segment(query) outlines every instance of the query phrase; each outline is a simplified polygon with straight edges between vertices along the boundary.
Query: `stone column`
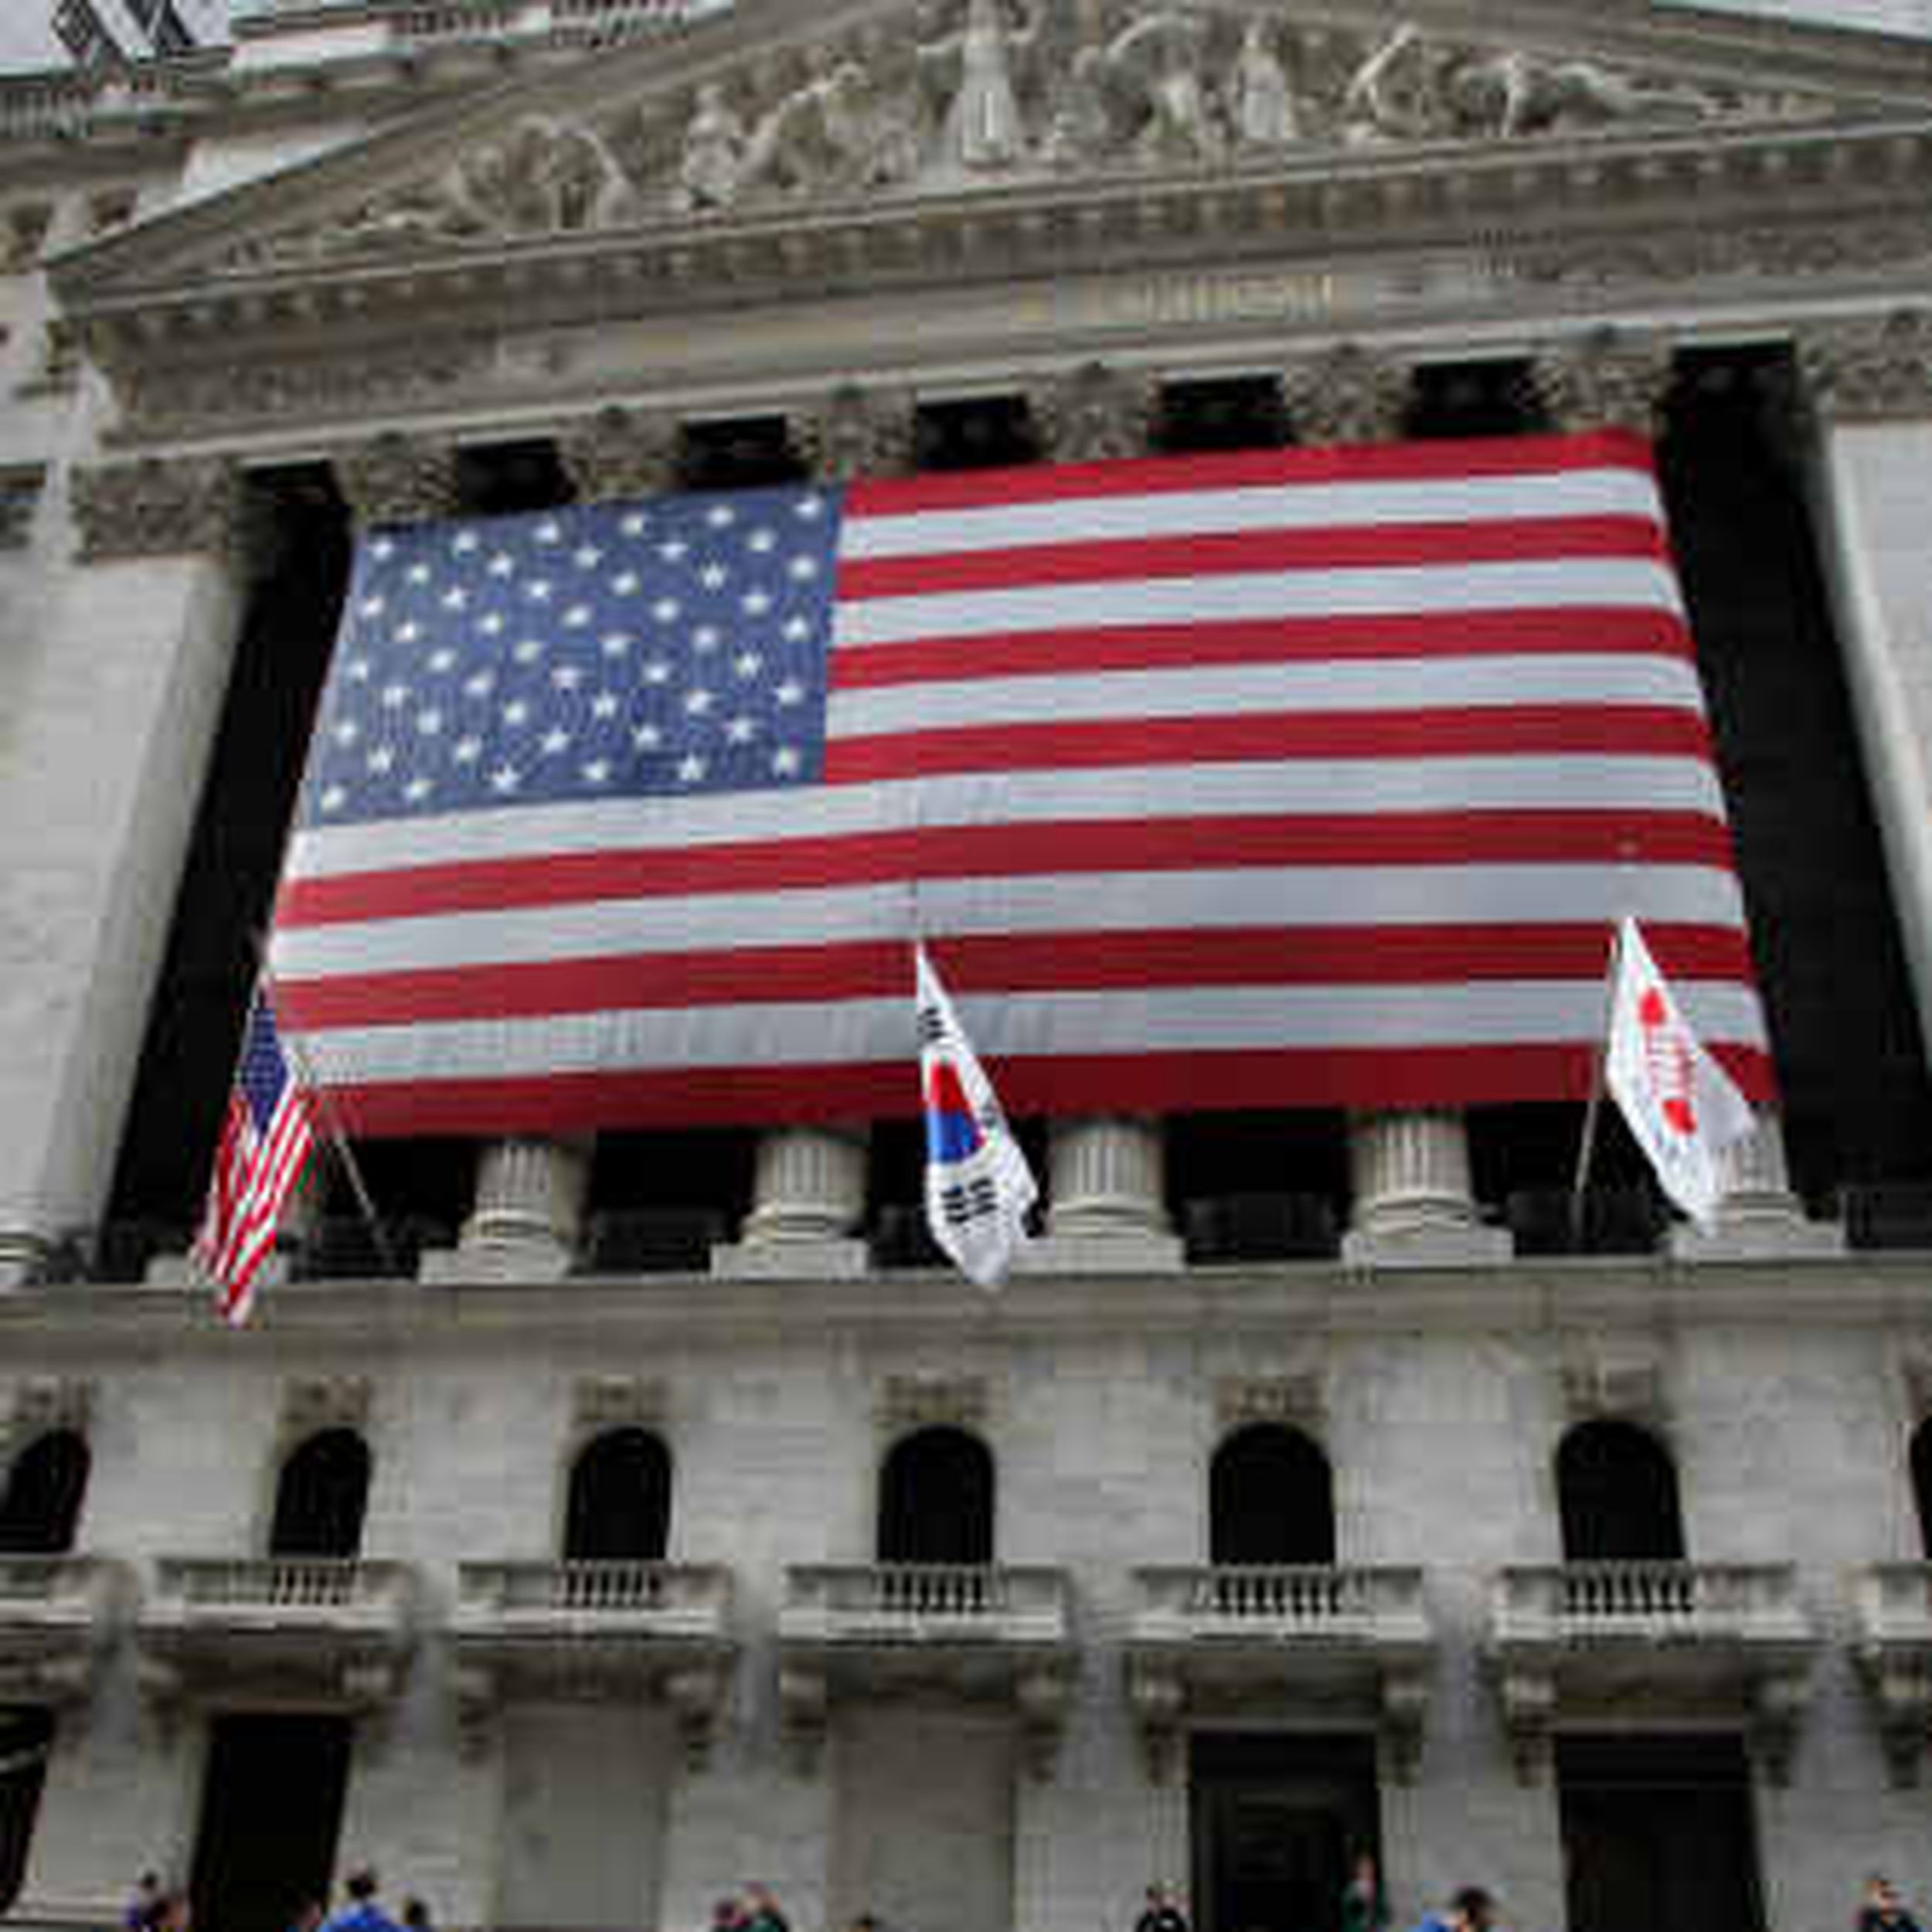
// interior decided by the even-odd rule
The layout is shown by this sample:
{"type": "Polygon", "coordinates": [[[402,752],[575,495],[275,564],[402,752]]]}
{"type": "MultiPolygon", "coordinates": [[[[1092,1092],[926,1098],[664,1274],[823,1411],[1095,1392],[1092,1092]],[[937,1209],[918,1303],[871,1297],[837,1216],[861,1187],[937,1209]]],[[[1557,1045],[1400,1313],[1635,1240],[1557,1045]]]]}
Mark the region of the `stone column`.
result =
{"type": "Polygon", "coordinates": [[[628,500],[662,493],[675,487],[682,437],[677,420],[666,414],[641,412],[613,405],[568,427],[559,439],[560,457],[580,501],[589,502],[628,500]]]}
{"type": "Polygon", "coordinates": [[[204,773],[219,717],[241,617],[240,482],[231,462],[206,457],[116,462],[77,467],[49,492],[49,529],[70,517],[81,564],[45,602],[0,611],[0,701],[6,713],[7,752],[0,760],[0,983],[13,1025],[0,1081],[0,1286],[31,1281],[60,1236],[96,1226],[102,1216],[204,773]]]}
{"type": "MultiPolygon", "coordinates": [[[[590,1141],[517,1137],[484,1145],[479,1151],[473,1208],[455,1250],[424,1254],[420,1270],[425,1280],[461,1280],[483,1276],[556,1279],[568,1271],[580,1230],[590,1164],[590,1141]]],[[[367,443],[339,451],[332,460],[338,482],[359,527],[401,525],[450,516],[458,509],[457,462],[453,447],[430,439],[388,432],[367,443]]]]}
{"type": "Polygon", "coordinates": [[[1672,1255],[1684,1260],[1758,1259],[1835,1254],[1844,1252],[1846,1243],[1841,1223],[1808,1221],[1802,1202],[1790,1187],[1781,1118],[1774,1108],[1760,1111],[1753,1132],[1724,1151],[1719,1162],[1723,1189],[1715,1225],[1709,1232],[1690,1223],[1672,1227],[1670,1243],[1672,1255]]]}
{"type": "Polygon", "coordinates": [[[1660,337],[1631,334],[1606,328],[1541,351],[1532,365],[1534,387],[1553,427],[1568,433],[1618,428],[1653,437],[1673,371],[1670,345],[1660,337]]]}
{"type": "Polygon", "coordinates": [[[1298,443],[1312,445],[1389,441],[1400,435],[1412,389],[1411,372],[1407,366],[1355,343],[1345,342],[1290,365],[1283,375],[1284,400],[1298,443]]]}
{"type": "MultiPolygon", "coordinates": [[[[773,1129],[761,1137],[756,1155],[753,1203],[737,1243],[713,1249],[713,1271],[722,1275],[851,1277],[866,1272],[869,1254],[859,1233],[867,1197],[869,1128],[862,1124],[773,1129]]],[[[791,440],[815,478],[831,484],[903,472],[910,464],[913,444],[913,403],[905,393],[870,392],[849,384],[834,393],[818,409],[795,415],[789,427],[791,440]]],[[[906,967],[909,1013],[912,977],[910,951],[906,967]]]]}

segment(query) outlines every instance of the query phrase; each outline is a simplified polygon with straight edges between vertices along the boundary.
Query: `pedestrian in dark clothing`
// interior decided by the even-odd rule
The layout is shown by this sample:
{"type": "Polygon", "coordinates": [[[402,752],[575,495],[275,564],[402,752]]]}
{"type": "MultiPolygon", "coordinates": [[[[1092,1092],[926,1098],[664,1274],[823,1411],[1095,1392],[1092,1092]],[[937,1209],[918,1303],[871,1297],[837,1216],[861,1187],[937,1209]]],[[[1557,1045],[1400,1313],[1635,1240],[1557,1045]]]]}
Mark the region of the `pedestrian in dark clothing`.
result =
{"type": "Polygon", "coordinates": [[[1356,1857],[1350,1880],[1342,1900],[1342,1932],[1389,1932],[1390,1914],[1376,1859],[1372,1853],[1362,1852],[1356,1857]]]}
{"type": "Polygon", "coordinates": [[[141,1874],[124,1912],[122,1923],[124,1932],[148,1932],[156,1917],[163,1896],[158,1874],[151,1871],[141,1874]]]}
{"type": "Polygon", "coordinates": [[[1165,1885],[1156,1883],[1146,1889],[1144,1908],[1135,1923],[1134,1932],[1189,1932],[1189,1922],[1165,1885]]]}
{"type": "Polygon", "coordinates": [[[324,1902],[312,1895],[305,1895],[298,1900],[289,1920],[289,1932],[318,1932],[326,1916],[324,1902]]]}
{"type": "Polygon", "coordinates": [[[790,1923],[770,1888],[760,1883],[747,1886],[743,1913],[740,1923],[743,1932],[791,1932],[790,1923]]]}
{"type": "Polygon", "coordinates": [[[1445,1910],[1426,1915],[1416,1932],[1489,1932],[1496,1917],[1495,1903],[1490,1894],[1481,1887],[1467,1886],[1456,1891],[1445,1910]]]}
{"type": "Polygon", "coordinates": [[[405,1900],[402,1913],[402,1923],[405,1932],[434,1932],[432,1920],[426,1903],[420,1898],[412,1897],[405,1900]]]}
{"type": "Polygon", "coordinates": [[[1885,1876],[1875,1873],[1867,1882],[1863,1902],[1856,1921],[1856,1932],[1920,1932],[1916,1921],[1905,1907],[1896,1889],[1885,1876]]]}

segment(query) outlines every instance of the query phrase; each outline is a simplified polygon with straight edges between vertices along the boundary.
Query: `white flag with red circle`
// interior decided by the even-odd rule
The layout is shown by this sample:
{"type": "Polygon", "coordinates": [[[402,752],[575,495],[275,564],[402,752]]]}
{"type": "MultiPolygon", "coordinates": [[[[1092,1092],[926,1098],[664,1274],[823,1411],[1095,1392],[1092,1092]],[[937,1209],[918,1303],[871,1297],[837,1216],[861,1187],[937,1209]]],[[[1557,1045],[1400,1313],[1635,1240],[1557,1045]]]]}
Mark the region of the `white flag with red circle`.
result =
{"type": "Polygon", "coordinates": [[[1704,1049],[1692,1031],[1632,918],[1620,923],[1605,1067],[1605,1083],[1669,1199],[1700,1226],[1709,1226],[1724,1190],[1719,1158],[1723,1149],[1750,1134],[1754,1122],[1750,1104],[1723,1066],[1704,1049]]]}

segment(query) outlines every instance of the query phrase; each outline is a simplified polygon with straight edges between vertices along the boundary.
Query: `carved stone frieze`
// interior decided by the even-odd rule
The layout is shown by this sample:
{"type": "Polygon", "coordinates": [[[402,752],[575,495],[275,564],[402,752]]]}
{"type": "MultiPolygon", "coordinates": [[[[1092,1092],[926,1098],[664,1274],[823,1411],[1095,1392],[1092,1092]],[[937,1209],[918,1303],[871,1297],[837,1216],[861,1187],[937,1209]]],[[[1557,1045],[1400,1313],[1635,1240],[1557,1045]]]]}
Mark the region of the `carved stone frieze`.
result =
{"type": "Polygon", "coordinates": [[[92,1380],[66,1377],[36,1376],[22,1379],[13,1385],[0,1444],[7,1454],[12,1454],[39,1437],[56,1431],[70,1431],[84,1435],[90,1426],[97,1390],[92,1380]]]}
{"type": "Polygon", "coordinates": [[[1836,422],[1866,422],[1932,417],[1932,316],[1923,310],[1900,309],[1882,318],[1860,318],[1804,329],[1798,340],[1800,368],[1811,406],[1822,419],[1836,422]]]}
{"type": "Polygon", "coordinates": [[[675,486],[681,444],[680,427],[674,417],[611,406],[589,418],[570,425],[559,438],[559,455],[579,498],[584,502],[620,501],[660,493],[675,486]]]}
{"type": "Polygon", "coordinates": [[[365,526],[425,522],[451,514],[457,503],[457,469],[453,447],[391,431],[335,454],[332,462],[341,491],[358,523],[365,526]]]}
{"type": "Polygon", "coordinates": [[[1570,1423],[1615,1418],[1658,1427],[1668,1420],[1668,1407],[1662,1353],[1641,1343],[1611,1349],[1580,1342],[1573,1347],[1560,1368],[1560,1386],[1565,1417],[1570,1423]]]}
{"type": "Polygon", "coordinates": [[[239,473],[232,461],[219,457],[146,458],[77,467],[71,478],[71,504],[80,537],[80,556],[83,562],[185,554],[231,555],[240,542],[242,495],[239,473]]]}
{"type": "Polygon", "coordinates": [[[1344,342],[1315,357],[1291,363],[1284,373],[1284,392],[1298,441],[1317,445],[1388,440],[1400,434],[1410,399],[1412,378],[1408,369],[1357,344],[1344,342]]]}
{"type": "Polygon", "coordinates": [[[1216,1419],[1223,1431],[1257,1423],[1272,1423],[1301,1428],[1319,1428],[1325,1417],[1325,1381],[1320,1370],[1312,1367],[1272,1374],[1223,1377],[1216,1389],[1216,1419]]]}
{"type": "Polygon", "coordinates": [[[1618,428],[1651,435],[1672,375],[1669,345],[1659,338],[1628,337],[1607,328],[1538,354],[1533,366],[1533,380],[1539,400],[1552,426],[1563,431],[1618,428]]]}
{"type": "Polygon", "coordinates": [[[984,1425],[988,1409],[985,1378],[973,1375],[913,1374],[888,1376],[876,1406],[877,1423],[883,1434],[896,1434],[917,1428],[941,1426],[971,1429],[984,1425]]]}
{"type": "Polygon", "coordinates": [[[1519,45],[1473,42],[1413,25],[1349,26],[1261,19],[1230,7],[1179,0],[1147,9],[1109,0],[1053,6],[1036,0],[934,0],[909,32],[862,26],[807,49],[781,49],[588,117],[526,111],[411,181],[369,193],[316,221],[244,244],[230,265],[251,268],[607,230],[764,206],[1046,179],[1069,172],[1237,168],[1291,153],[1448,141],[1520,144],[1545,137],[1792,119],[1823,111],[1809,100],[1519,45]]]}
{"type": "Polygon", "coordinates": [[[667,1410],[665,1383],[659,1379],[619,1375],[600,1375],[580,1378],[573,1386],[572,1409],[573,1428],[584,1437],[610,1429],[629,1427],[656,1428],[662,1426],[667,1410]]]}
{"type": "Polygon", "coordinates": [[[1029,407],[1046,454],[1056,461],[1084,463],[1146,454],[1158,403],[1158,392],[1152,381],[1094,362],[1029,396],[1029,407]]]}
{"type": "Polygon", "coordinates": [[[279,1431],[283,1442],[291,1444],[323,1430],[340,1429],[362,1432],[368,1427],[372,1386],[367,1377],[342,1376],[303,1378],[290,1381],[284,1387],[279,1431]]]}
{"type": "Polygon", "coordinates": [[[869,390],[850,383],[838,388],[818,410],[801,412],[791,419],[787,432],[812,475],[825,481],[842,483],[862,476],[881,477],[903,474],[912,468],[914,451],[914,412],[911,397],[904,392],[869,390]]]}

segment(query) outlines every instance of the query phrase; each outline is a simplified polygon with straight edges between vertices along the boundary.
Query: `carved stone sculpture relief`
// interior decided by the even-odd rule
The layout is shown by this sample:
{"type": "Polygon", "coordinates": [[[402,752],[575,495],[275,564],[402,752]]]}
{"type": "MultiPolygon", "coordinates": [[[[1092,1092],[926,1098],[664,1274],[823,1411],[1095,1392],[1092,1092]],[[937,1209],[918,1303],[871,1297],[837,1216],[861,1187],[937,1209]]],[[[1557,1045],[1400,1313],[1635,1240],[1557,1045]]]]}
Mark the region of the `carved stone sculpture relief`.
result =
{"type": "Polygon", "coordinates": [[[791,202],[1022,180],[1077,167],[1100,171],[1243,167],[1288,151],[1426,141],[1512,142],[1628,126],[1638,128],[1801,114],[1804,101],[1512,46],[1471,45],[1410,24],[1373,32],[1240,15],[1182,0],[1147,10],[1119,0],[927,0],[910,33],[862,28],[805,53],[782,49],[592,120],[529,113],[421,179],[368,198],[317,225],[251,244],[238,266],[601,230],[791,202]]]}

